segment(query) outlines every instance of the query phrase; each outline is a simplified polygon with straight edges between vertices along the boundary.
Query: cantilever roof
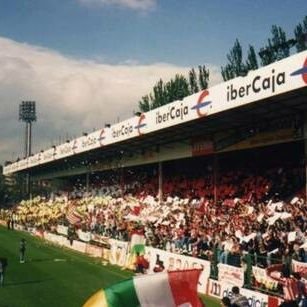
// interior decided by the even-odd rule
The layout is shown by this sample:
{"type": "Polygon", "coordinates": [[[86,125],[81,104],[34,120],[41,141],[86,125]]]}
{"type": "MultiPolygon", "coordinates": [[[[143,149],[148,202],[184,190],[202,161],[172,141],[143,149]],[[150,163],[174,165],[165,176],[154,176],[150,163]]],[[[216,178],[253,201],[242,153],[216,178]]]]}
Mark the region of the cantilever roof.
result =
{"type": "Polygon", "coordinates": [[[62,159],[76,161],[83,159],[85,155],[90,159],[94,159],[98,156],[113,156],[115,152],[122,151],[131,152],[157,144],[161,145],[171,142],[184,140],[192,136],[204,135],[227,129],[251,124],[260,120],[264,121],[290,115],[302,114],[307,108],[307,50],[283,60],[251,72],[245,77],[240,77],[215,86],[185,98],[181,101],[177,101],[134,117],[113,125],[108,128],[104,128],[66,143],[54,147],[4,167],[3,173],[8,174],[25,170],[35,171],[35,169],[47,167],[60,163],[62,159]]]}

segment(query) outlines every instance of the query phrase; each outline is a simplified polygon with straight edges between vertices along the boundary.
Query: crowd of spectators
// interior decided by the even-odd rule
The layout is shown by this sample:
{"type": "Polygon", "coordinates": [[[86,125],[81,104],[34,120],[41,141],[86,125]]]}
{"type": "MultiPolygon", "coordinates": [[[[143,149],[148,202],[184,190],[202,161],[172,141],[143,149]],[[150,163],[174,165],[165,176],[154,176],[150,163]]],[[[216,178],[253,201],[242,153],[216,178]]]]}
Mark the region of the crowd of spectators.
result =
{"type": "Polygon", "coordinates": [[[164,198],[162,202],[157,197],[157,188],[154,195],[149,194],[154,189],[151,177],[147,182],[136,180],[125,185],[119,184],[108,185],[94,189],[87,193],[84,189],[76,188],[69,192],[64,192],[52,196],[49,200],[39,196],[30,201],[23,201],[15,207],[11,215],[15,222],[29,226],[52,228],[59,224],[67,224],[67,210],[73,206],[80,219],[76,226],[85,230],[124,240],[128,240],[130,230],[137,224],[144,228],[148,245],[176,252],[190,254],[194,256],[208,258],[213,257],[213,251],[216,247],[220,251],[217,256],[221,262],[236,265],[241,265],[242,254],[248,253],[255,256],[255,260],[264,266],[271,262],[270,258],[281,258],[294,257],[300,261],[306,261],[304,250],[307,226],[306,204],[302,198],[296,197],[286,200],[281,198],[279,194],[275,193],[277,180],[284,185],[281,189],[289,186],[296,170],[288,170],[280,169],[270,169],[262,176],[247,175],[242,172],[227,172],[222,176],[217,189],[218,201],[214,202],[212,180],[209,176],[202,178],[187,179],[183,176],[166,179],[163,186],[164,198]]]}
{"type": "Polygon", "coordinates": [[[209,260],[214,263],[222,263],[245,268],[247,261],[264,268],[276,263],[290,264],[292,259],[302,262],[307,262],[307,205],[301,194],[302,188],[301,170],[295,167],[274,167],[257,174],[243,170],[219,172],[218,181],[214,182],[214,176],[212,172],[202,175],[166,174],[163,183],[163,198],[158,198],[158,186],[156,178],[151,174],[130,174],[128,181],[124,182],[116,178],[98,180],[86,191],[85,185],[77,184],[71,190],[51,195],[48,199],[43,196],[19,203],[11,210],[0,210],[0,218],[13,220],[15,224],[20,224],[26,227],[34,227],[56,232],[57,225],[68,225],[73,222],[75,228],[128,242],[130,233],[136,228],[143,229],[147,245],[177,253],[185,254],[209,260]]]}

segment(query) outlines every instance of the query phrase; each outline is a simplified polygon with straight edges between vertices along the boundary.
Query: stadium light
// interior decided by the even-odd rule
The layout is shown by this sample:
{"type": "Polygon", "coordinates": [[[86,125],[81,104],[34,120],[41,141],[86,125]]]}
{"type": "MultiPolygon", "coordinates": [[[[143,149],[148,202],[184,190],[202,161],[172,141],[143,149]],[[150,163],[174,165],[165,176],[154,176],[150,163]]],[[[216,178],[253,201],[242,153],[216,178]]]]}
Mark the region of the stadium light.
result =
{"type": "Polygon", "coordinates": [[[35,101],[22,101],[20,105],[19,106],[19,121],[22,121],[26,123],[25,140],[25,156],[27,157],[31,155],[32,131],[32,122],[34,122],[37,120],[36,111],[36,105],[35,101]]]}
{"type": "MultiPolygon", "coordinates": [[[[22,101],[19,106],[19,121],[25,122],[26,123],[25,132],[25,150],[24,148],[26,158],[32,156],[31,150],[32,144],[32,122],[34,122],[37,120],[36,111],[36,105],[35,101],[22,101]]],[[[26,194],[31,197],[31,187],[30,176],[29,171],[26,175],[25,180],[26,194]]]]}

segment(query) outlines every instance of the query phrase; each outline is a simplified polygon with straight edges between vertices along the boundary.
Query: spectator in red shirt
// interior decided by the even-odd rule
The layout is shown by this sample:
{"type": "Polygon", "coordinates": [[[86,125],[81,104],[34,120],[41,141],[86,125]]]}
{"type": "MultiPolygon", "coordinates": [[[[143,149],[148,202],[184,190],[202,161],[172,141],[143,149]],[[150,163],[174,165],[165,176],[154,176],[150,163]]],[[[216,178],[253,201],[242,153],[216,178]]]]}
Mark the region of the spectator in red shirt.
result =
{"type": "Polygon", "coordinates": [[[139,255],[141,254],[137,252],[136,255],[136,260],[135,264],[136,268],[136,273],[140,273],[144,274],[145,273],[145,269],[148,269],[149,264],[147,260],[144,257],[144,255],[139,255]]]}

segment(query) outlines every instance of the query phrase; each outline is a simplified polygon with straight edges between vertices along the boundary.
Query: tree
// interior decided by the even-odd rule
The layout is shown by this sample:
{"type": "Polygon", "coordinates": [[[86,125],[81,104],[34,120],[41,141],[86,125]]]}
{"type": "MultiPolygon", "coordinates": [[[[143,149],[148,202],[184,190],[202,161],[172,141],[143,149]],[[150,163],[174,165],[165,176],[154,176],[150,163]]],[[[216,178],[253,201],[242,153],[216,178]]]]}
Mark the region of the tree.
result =
{"type": "Polygon", "coordinates": [[[235,76],[234,73],[230,64],[227,64],[225,67],[221,67],[221,73],[224,81],[227,81],[232,79],[236,77],[235,76]]]}
{"type": "Polygon", "coordinates": [[[247,70],[245,64],[243,63],[242,48],[240,43],[238,39],[237,38],[234,44],[227,56],[228,63],[227,63],[225,67],[221,67],[221,71],[224,81],[226,81],[239,76],[244,76],[247,74],[247,70]]]}
{"type": "Polygon", "coordinates": [[[186,97],[203,89],[207,89],[209,80],[209,70],[204,66],[199,65],[198,68],[198,75],[193,67],[189,72],[188,79],[184,76],[180,74],[175,74],[177,75],[165,84],[161,78],[155,85],[151,93],[142,97],[138,104],[140,112],[146,112],[164,105],[177,100],[181,100],[186,97]]]}
{"type": "Polygon", "coordinates": [[[302,25],[300,22],[298,25],[297,25],[294,31],[295,38],[296,42],[296,48],[297,52],[300,52],[307,49],[307,16],[304,17],[302,25]]]}
{"type": "Polygon", "coordinates": [[[199,86],[201,90],[203,90],[208,88],[209,78],[209,69],[206,69],[205,65],[201,66],[202,65],[198,66],[199,72],[199,86]]]}
{"type": "Polygon", "coordinates": [[[177,74],[175,77],[174,84],[175,88],[174,95],[173,99],[170,99],[167,103],[178,100],[182,100],[183,98],[188,96],[192,93],[189,88],[189,84],[186,78],[182,75],[177,74]]]}
{"type": "Polygon", "coordinates": [[[189,72],[189,77],[190,89],[191,93],[197,93],[199,90],[198,84],[198,80],[197,75],[194,68],[192,68],[189,72]]]}
{"type": "Polygon", "coordinates": [[[253,46],[249,45],[248,53],[247,58],[246,64],[245,64],[247,71],[254,70],[258,69],[258,65],[257,56],[255,50],[253,46]]]}
{"type": "MultiPolygon", "coordinates": [[[[177,100],[181,100],[185,97],[192,94],[191,86],[187,79],[182,75],[177,74],[174,79],[172,79],[168,82],[165,85],[162,79],[157,82],[153,88],[153,92],[148,95],[143,96],[139,103],[139,108],[141,112],[146,112],[153,109],[157,108],[166,104],[177,100]]],[[[195,90],[198,85],[195,83],[193,85],[195,90]]]]}
{"type": "Polygon", "coordinates": [[[151,107],[150,103],[150,99],[149,95],[144,95],[146,96],[143,96],[141,100],[140,100],[138,104],[139,104],[139,108],[141,112],[146,112],[150,111],[150,107],[151,107]]]}
{"type": "Polygon", "coordinates": [[[260,56],[262,65],[265,66],[274,62],[280,60],[289,56],[290,54],[290,48],[293,43],[293,40],[287,40],[285,31],[280,27],[275,25],[273,25],[271,30],[272,38],[268,38],[268,45],[260,49],[259,56],[260,56]]]}
{"type": "Polygon", "coordinates": [[[167,102],[167,98],[166,94],[164,90],[164,86],[163,81],[161,78],[154,87],[153,90],[153,99],[151,107],[151,109],[153,109],[166,104],[167,102]]]}
{"type": "Polygon", "coordinates": [[[209,76],[209,70],[205,68],[207,67],[204,64],[203,66],[199,65],[198,68],[198,76],[194,68],[191,69],[189,73],[189,84],[190,94],[196,93],[200,91],[208,88],[209,76]]]}
{"type": "Polygon", "coordinates": [[[167,103],[169,103],[177,100],[181,100],[185,97],[191,94],[190,86],[189,83],[185,77],[181,75],[177,74],[174,79],[172,79],[168,82],[166,84],[164,88],[165,95],[167,103]]]}

